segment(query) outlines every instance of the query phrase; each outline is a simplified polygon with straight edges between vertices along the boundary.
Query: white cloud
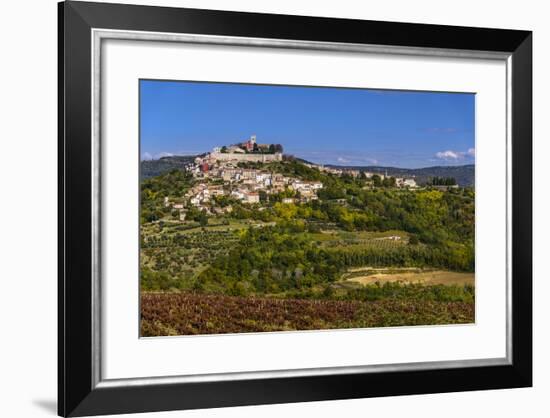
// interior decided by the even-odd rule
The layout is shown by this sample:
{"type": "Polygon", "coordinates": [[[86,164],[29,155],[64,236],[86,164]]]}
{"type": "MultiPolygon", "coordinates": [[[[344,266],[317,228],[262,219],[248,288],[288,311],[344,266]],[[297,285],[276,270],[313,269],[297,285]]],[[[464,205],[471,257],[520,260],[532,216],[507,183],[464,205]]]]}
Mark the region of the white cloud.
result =
{"type": "Polygon", "coordinates": [[[158,153],[155,157],[158,159],[164,157],[169,157],[174,155],[173,153],[165,152],[162,152],[158,153]]]}
{"type": "Polygon", "coordinates": [[[446,151],[438,152],[435,155],[437,158],[447,160],[457,160],[463,157],[462,153],[449,150],[446,151]]]}
{"type": "Polygon", "coordinates": [[[146,152],[144,152],[141,159],[144,160],[152,160],[153,158],[153,157],[150,153],[146,152]]]}
{"type": "Polygon", "coordinates": [[[340,156],[336,158],[337,163],[346,164],[361,165],[368,164],[373,165],[378,164],[378,160],[369,157],[358,155],[350,156],[352,155],[343,155],[345,156],[340,156]]]}
{"type": "Polygon", "coordinates": [[[435,157],[441,160],[450,161],[457,161],[466,159],[470,159],[475,157],[475,148],[470,148],[466,151],[458,151],[448,150],[435,153],[435,157]]]}

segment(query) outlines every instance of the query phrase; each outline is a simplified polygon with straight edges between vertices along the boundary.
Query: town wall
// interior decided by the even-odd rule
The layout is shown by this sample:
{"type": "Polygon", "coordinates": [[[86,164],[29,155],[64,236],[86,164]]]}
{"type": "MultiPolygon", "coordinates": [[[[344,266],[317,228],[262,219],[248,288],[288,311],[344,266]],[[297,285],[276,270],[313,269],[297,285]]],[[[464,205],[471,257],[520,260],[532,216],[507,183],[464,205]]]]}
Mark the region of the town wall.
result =
{"type": "Polygon", "coordinates": [[[252,162],[261,162],[265,163],[269,162],[282,161],[282,153],[266,154],[255,154],[225,153],[221,153],[211,152],[208,157],[212,162],[217,160],[221,161],[252,162]]]}

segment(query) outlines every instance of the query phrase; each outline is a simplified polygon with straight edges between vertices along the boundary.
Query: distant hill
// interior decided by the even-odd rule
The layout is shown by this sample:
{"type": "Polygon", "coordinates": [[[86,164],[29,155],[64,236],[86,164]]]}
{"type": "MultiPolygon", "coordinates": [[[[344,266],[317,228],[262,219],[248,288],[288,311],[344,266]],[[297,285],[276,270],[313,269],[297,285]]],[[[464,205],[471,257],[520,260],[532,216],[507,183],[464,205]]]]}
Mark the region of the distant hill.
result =
{"type": "MultiPolygon", "coordinates": [[[[389,176],[402,177],[414,177],[419,185],[429,182],[434,177],[453,177],[460,186],[474,186],[475,182],[475,166],[472,164],[469,165],[455,166],[438,166],[415,169],[410,169],[393,167],[371,166],[352,166],[326,165],[329,167],[360,170],[383,174],[387,173],[389,176]]],[[[169,156],[154,160],[145,160],[141,161],[141,178],[144,179],[159,175],[168,171],[175,169],[184,169],[188,164],[193,163],[197,155],[191,155],[187,156],[169,156]]],[[[313,164],[310,162],[299,158],[289,157],[304,163],[313,164]]]]}
{"type": "Polygon", "coordinates": [[[337,168],[345,168],[384,174],[387,172],[388,176],[403,177],[414,177],[417,183],[420,185],[427,183],[434,177],[453,177],[457,181],[458,185],[465,187],[471,187],[475,185],[475,165],[470,164],[459,166],[437,166],[414,169],[399,168],[393,167],[371,166],[344,166],[328,165],[326,166],[337,168]]]}
{"type": "Polygon", "coordinates": [[[150,178],[175,169],[184,169],[188,164],[192,163],[197,156],[193,155],[191,156],[169,156],[154,160],[143,160],[140,164],[140,175],[142,179],[150,178]]]}

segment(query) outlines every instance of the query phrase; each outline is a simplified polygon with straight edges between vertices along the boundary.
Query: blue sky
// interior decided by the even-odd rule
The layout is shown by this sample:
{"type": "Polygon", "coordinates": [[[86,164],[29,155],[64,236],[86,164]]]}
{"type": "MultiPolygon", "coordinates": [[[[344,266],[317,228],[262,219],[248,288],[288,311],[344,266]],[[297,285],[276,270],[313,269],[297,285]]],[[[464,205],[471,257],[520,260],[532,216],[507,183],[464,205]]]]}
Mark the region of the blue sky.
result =
{"type": "Polygon", "coordinates": [[[149,159],[169,155],[188,155],[209,151],[212,147],[241,142],[256,134],[259,143],[281,143],[285,152],[317,163],[347,165],[377,165],[415,168],[439,165],[460,165],[473,163],[475,158],[475,94],[306,87],[140,80],[141,159],[149,159]]]}

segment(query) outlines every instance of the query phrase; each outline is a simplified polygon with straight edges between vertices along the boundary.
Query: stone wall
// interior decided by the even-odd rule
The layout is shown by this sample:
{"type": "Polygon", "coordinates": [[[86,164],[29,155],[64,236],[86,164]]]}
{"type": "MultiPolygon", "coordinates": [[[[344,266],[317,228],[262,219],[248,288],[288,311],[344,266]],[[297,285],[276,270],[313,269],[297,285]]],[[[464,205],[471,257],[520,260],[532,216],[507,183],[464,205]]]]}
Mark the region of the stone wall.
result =
{"type": "Polygon", "coordinates": [[[209,154],[209,157],[207,158],[213,162],[217,161],[222,161],[229,162],[227,161],[244,162],[265,162],[282,161],[282,153],[268,154],[256,154],[222,153],[217,153],[213,152],[209,154]]]}

